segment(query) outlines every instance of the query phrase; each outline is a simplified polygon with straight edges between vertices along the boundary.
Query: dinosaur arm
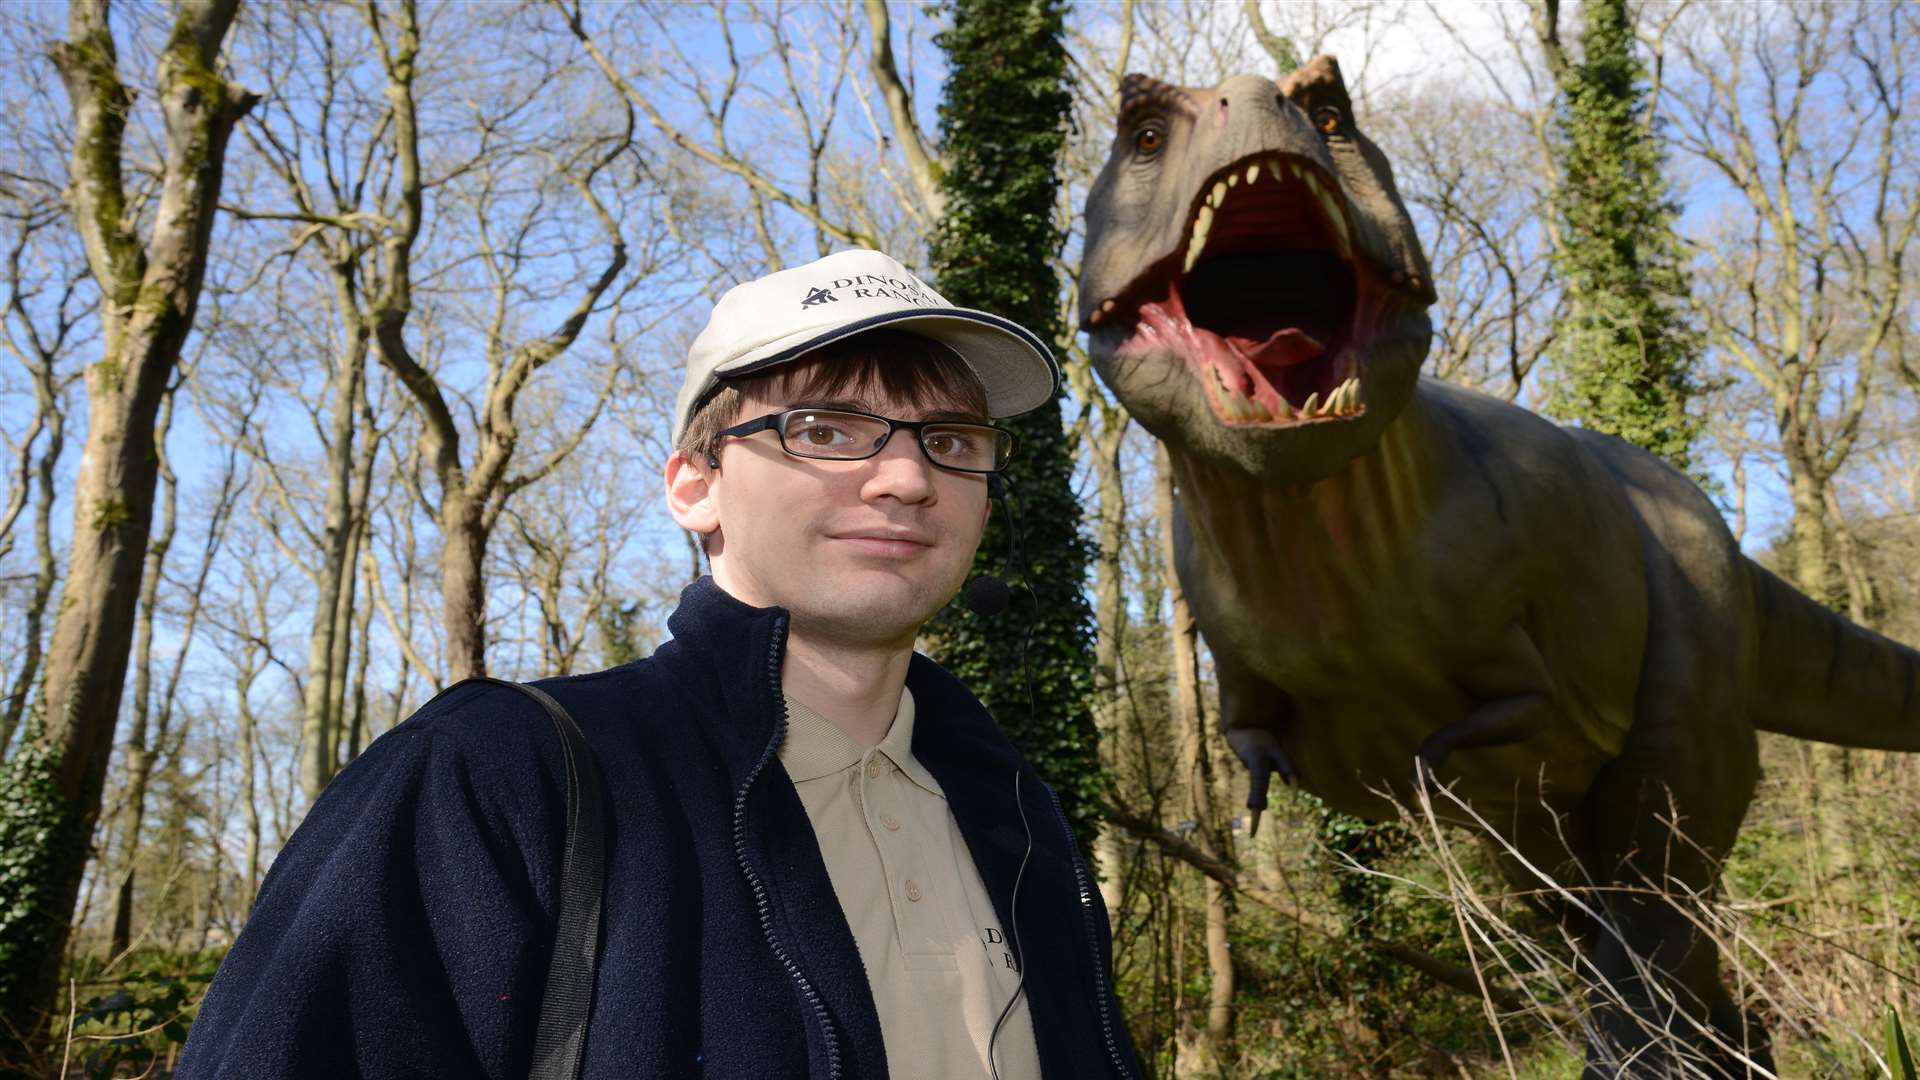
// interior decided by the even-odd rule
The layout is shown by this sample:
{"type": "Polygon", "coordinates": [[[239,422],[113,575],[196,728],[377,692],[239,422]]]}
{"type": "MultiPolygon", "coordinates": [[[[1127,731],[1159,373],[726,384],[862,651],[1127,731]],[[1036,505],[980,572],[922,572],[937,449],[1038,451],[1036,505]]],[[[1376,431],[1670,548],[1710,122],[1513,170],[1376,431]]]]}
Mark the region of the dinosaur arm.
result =
{"type": "Polygon", "coordinates": [[[1425,737],[1417,751],[1418,763],[1425,774],[1435,774],[1453,751],[1507,745],[1528,739],[1549,727],[1553,714],[1551,673],[1530,635],[1517,623],[1510,623],[1502,634],[1497,648],[1489,659],[1456,675],[1457,681],[1478,704],[1465,716],[1425,737]]]}
{"type": "Polygon", "coordinates": [[[1248,808],[1256,812],[1265,808],[1270,781],[1276,773],[1290,786],[1298,776],[1293,761],[1280,746],[1279,735],[1292,723],[1294,708],[1289,694],[1261,678],[1225,649],[1214,656],[1221,708],[1220,724],[1226,739],[1249,772],[1248,808]]]}

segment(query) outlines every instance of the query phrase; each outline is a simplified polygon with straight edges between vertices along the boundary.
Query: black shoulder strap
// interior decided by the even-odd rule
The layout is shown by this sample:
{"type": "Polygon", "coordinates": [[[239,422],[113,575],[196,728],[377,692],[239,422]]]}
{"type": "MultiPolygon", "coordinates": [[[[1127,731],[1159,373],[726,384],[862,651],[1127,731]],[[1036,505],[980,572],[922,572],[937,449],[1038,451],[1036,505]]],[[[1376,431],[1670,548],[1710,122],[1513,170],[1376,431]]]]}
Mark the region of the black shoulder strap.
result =
{"type": "Polygon", "coordinates": [[[478,680],[517,690],[542,705],[560,735],[566,772],[567,816],[561,865],[557,928],[534,1044],[529,1080],[576,1080],[580,1076],[597,967],[605,872],[605,849],[600,781],[582,732],[563,707],[548,694],[534,686],[482,676],[478,680]]]}

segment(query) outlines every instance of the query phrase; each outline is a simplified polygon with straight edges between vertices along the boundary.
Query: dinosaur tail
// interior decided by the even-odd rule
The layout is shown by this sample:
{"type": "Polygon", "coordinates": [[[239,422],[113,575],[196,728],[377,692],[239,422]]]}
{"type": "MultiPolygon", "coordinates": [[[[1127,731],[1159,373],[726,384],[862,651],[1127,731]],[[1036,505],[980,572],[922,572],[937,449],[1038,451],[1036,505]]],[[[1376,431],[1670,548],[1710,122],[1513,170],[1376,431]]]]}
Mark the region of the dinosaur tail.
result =
{"type": "Polygon", "coordinates": [[[1803,739],[1870,749],[1920,752],[1920,652],[1855,624],[1814,601],[1750,560],[1744,560],[1759,628],[1755,727],[1803,739]]]}

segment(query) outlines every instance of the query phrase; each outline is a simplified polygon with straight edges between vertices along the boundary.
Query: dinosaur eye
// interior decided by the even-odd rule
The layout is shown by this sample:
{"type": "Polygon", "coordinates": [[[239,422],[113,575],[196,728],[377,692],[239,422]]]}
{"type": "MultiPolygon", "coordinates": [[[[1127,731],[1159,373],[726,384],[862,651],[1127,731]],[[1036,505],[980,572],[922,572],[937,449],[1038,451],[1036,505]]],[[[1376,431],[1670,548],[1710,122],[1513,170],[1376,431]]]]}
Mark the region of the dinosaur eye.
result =
{"type": "Polygon", "coordinates": [[[1165,133],[1158,124],[1148,124],[1137,130],[1132,138],[1135,151],[1144,156],[1153,156],[1163,149],[1165,141],[1165,133]]]}
{"type": "Polygon", "coordinates": [[[1323,106],[1313,110],[1311,114],[1312,120],[1317,129],[1325,135],[1331,135],[1337,132],[1341,124],[1342,119],[1340,111],[1336,108],[1323,106]]]}

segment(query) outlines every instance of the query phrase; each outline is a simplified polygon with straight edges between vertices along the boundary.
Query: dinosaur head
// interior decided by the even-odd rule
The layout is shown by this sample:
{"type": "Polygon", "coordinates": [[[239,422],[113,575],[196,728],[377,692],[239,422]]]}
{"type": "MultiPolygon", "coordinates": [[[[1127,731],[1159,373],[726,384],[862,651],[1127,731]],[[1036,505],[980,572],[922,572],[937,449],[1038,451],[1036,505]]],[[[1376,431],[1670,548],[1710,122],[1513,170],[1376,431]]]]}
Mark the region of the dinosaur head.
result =
{"type": "Polygon", "coordinates": [[[1432,334],[1426,309],[1435,299],[1428,266],[1383,154],[1356,126],[1338,63],[1323,54],[1278,83],[1244,74],[1211,89],[1177,88],[1140,75],[1127,76],[1111,156],[1089,193],[1079,315],[1096,367],[1135,417],[1169,445],[1278,481],[1309,481],[1329,475],[1373,444],[1411,396],[1432,334]]]}

